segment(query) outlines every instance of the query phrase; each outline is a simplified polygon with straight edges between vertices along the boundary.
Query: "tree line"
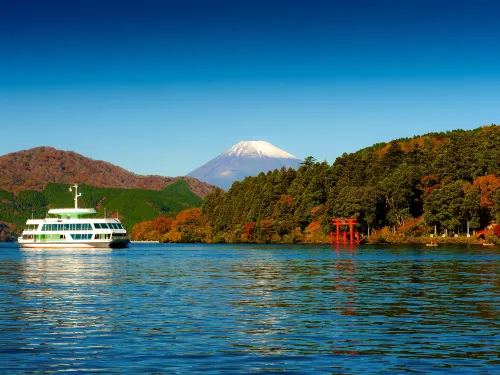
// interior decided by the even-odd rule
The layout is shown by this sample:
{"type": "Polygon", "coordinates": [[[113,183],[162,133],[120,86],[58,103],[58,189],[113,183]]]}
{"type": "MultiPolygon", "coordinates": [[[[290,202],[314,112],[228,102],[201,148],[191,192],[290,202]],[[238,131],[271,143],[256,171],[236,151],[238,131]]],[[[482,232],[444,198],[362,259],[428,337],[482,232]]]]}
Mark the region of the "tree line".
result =
{"type": "Polygon", "coordinates": [[[500,218],[500,126],[493,125],[471,130],[457,130],[395,140],[387,144],[381,143],[337,158],[332,165],[317,161],[312,157],[306,158],[300,168],[275,170],[234,183],[228,193],[218,189],[206,197],[201,210],[211,229],[204,241],[219,242],[326,242],[332,217],[354,217],[358,219],[357,230],[368,235],[387,227],[392,232],[404,231],[411,236],[427,236],[432,233],[461,234],[481,229],[500,218]]]}

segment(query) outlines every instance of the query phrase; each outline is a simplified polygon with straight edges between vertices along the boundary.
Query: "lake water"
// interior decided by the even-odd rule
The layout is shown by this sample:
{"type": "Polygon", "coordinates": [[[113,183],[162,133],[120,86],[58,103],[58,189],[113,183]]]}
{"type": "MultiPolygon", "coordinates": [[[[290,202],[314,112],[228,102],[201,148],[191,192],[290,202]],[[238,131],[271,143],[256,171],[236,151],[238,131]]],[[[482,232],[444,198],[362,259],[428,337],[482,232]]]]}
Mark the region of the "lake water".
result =
{"type": "Polygon", "coordinates": [[[500,252],[498,248],[464,247],[415,248],[409,247],[375,247],[283,246],[132,244],[128,250],[25,250],[0,247],[0,372],[8,374],[48,374],[64,372],[138,374],[241,374],[393,374],[410,373],[433,374],[500,374],[500,252]]]}

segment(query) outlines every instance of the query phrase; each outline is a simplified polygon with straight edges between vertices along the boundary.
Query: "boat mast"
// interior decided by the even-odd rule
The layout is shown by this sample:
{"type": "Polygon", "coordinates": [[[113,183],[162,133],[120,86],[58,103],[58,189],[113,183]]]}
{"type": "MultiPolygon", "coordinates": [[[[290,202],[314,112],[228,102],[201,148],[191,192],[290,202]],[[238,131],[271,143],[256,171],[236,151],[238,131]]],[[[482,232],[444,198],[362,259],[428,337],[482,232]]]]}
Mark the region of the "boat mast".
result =
{"type": "Polygon", "coordinates": [[[69,188],[69,191],[72,192],[72,187],[76,188],[75,189],[75,199],[74,197],[75,205],[75,209],[79,208],[78,207],[78,199],[82,194],[83,193],[78,194],[78,185],[76,184],[69,188]]]}

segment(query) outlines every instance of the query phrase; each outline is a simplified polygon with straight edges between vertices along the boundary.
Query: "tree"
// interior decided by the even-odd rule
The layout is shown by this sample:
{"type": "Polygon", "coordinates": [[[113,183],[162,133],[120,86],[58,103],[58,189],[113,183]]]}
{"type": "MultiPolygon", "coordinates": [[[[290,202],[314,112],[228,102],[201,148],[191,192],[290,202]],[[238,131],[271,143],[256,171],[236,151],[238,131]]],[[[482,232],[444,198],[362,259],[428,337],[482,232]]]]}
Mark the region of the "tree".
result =
{"type": "Polygon", "coordinates": [[[468,222],[470,227],[474,229],[479,227],[480,193],[478,189],[469,183],[462,181],[455,181],[431,192],[426,199],[424,205],[425,213],[424,217],[427,224],[432,225],[437,225],[448,230],[456,230],[460,231],[464,225],[468,222]]]}
{"type": "Polygon", "coordinates": [[[416,185],[419,179],[414,167],[403,164],[392,173],[380,181],[379,188],[383,199],[384,199],[387,211],[386,216],[389,225],[400,226],[404,225],[406,219],[411,218],[412,206],[416,204],[419,193],[417,192],[416,185]]]}
{"type": "Polygon", "coordinates": [[[309,167],[315,164],[316,163],[316,159],[312,156],[309,156],[304,159],[304,161],[300,164],[306,167],[309,167]]]}

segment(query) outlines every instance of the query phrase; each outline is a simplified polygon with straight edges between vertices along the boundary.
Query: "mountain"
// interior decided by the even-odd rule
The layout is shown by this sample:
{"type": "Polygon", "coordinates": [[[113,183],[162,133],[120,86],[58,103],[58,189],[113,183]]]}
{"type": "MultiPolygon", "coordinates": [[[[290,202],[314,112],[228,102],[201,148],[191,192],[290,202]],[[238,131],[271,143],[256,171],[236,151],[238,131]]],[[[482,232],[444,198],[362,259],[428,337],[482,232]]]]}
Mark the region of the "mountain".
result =
{"type": "Polygon", "coordinates": [[[252,141],[244,142],[242,141],[202,166],[190,172],[187,176],[218,186],[226,190],[230,188],[234,181],[242,180],[248,176],[255,176],[262,172],[266,172],[284,167],[297,169],[300,166],[301,160],[285,151],[280,149],[265,141],[252,141]]]}
{"type": "Polygon", "coordinates": [[[96,207],[99,216],[119,216],[125,227],[129,230],[138,222],[154,219],[158,217],[174,217],[182,211],[191,208],[200,206],[203,202],[202,198],[216,187],[189,177],[140,176],[107,162],[91,159],[70,151],[63,151],[48,147],[40,147],[0,156],[0,241],[15,239],[21,232],[27,219],[32,216],[37,217],[44,217],[49,208],[72,207],[72,195],[68,193],[69,184],[79,183],[83,195],[80,201],[81,207],[96,207]]]}
{"type": "Polygon", "coordinates": [[[88,158],[74,152],[58,150],[51,147],[39,147],[0,156],[0,189],[15,192],[27,190],[43,191],[48,183],[72,184],[77,183],[90,185],[95,187],[133,189],[160,190],[178,181],[183,180],[187,182],[189,189],[202,198],[214,189],[214,187],[190,177],[178,177],[146,176],[138,175],[107,162],[88,158]]]}

